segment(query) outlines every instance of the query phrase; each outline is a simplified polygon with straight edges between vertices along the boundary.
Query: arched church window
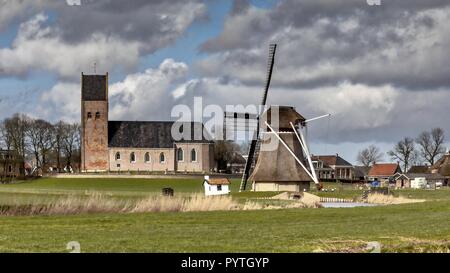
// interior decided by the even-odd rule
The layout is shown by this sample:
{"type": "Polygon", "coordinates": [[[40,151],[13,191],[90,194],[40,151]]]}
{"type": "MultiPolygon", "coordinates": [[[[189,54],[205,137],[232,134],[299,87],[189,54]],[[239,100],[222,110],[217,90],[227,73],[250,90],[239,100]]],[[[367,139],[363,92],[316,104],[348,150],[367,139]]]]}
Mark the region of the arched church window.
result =
{"type": "Polygon", "coordinates": [[[121,156],[120,152],[117,152],[115,156],[116,161],[117,160],[120,160],[121,158],[121,156]]]}
{"type": "Polygon", "coordinates": [[[147,164],[148,163],[150,162],[150,155],[147,151],[147,153],[145,153],[144,160],[147,164]]]}
{"type": "Polygon", "coordinates": [[[100,112],[96,112],[95,117],[95,119],[99,119],[100,117],[100,112]]]}
{"type": "Polygon", "coordinates": [[[197,160],[197,153],[195,149],[192,149],[191,152],[191,160],[192,162],[196,162],[197,160]]]}
{"type": "Polygon", "coordinates": [[[90,119],[92,118],[92,113],[90,112],[87,113],[87,118],[90,119]]]}
{"type": "Polygon", "coordinates": [[[177,149],[177,160],[179,161],[183,161],[184,157],[184,153],[182,148],[178,148],[180,149],[177,149]]]}
{"type": "Polygon", "coordinates": [[[161,153],[160,156],[160,161],[159,159],[160,163],[164,163],[165,161],[165,157],[164,153],[161,153]]]}
{"type": "Polygon", "coordinates": [[[136,157],[134,152],[133,151],[130,155],[130,162],[132,163],[136,162],[136,157]]]}

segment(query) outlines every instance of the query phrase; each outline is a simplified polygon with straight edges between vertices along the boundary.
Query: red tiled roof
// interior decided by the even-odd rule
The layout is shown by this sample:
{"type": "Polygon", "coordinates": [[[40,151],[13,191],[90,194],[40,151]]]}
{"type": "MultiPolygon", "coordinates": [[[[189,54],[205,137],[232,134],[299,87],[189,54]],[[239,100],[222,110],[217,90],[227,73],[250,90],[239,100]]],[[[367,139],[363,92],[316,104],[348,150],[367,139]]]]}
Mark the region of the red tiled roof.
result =
{"type": "Polygon", "coordinates": [[[389,176],[393,175],[399,171],[399,165],[395,163],[382,163],[378,164],[374,164],[371,168],[368,175],[371,176],[389,176]]]}

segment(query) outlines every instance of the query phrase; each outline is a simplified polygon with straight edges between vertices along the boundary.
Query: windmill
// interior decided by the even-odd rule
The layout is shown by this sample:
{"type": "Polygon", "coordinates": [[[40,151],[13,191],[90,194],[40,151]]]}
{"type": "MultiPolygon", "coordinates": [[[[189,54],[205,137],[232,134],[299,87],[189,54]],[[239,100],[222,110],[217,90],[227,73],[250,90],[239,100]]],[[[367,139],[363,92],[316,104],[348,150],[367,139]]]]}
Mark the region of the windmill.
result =
{"type": "MultiPolygon", "coordinates": [[[[236,125],[236,120],[243,119],[246,121],[253,120],[255,121],[253,136],[249,146],[248,156],[246,162],[240,185],[240,192],[246,189],[248,179],[256,167],[261,148],[260,129],[260,122],[266,108],[266,104],[274,66],[276,48],[277,44],[271,44],[269,48],[269,53],[266,77],[260,111],[257,115],[237,113],[235,112],[226,112],[224,117],[225,123],[224,128],[227,128],[227,120],[233,120],[233,125],[236,125]]],[[[314,182],[319,188],[319,182],[316,175],[307,143],[307,123],[326,117],[330,117],[330,114],[324,115],[309,119],[303,118],[300,114],[296,113],[293,107],[283,107],[284,110],[291,112],[288,116],[295,112],[300,118],[285,124],[285,129],[289,130],[293,132],[290,144],[296,137],[301,147],[300,149],[292,149],[276,132],[266,120],[265,126],[271,132],[276,134],[281,143],[286,149],[283,153],[289,152],[298,164],[294,163],[295,169],[300,165],[303,178],[308,177],[307,179],[314,182]],[[302,129],[305,131],[306,137],[302,134],[302,129]]],[[[237,123],[238,128],[242,129],[242,123],[237,123]]],[[[293,164],[291,169],[294,169],[293,164]]]]}

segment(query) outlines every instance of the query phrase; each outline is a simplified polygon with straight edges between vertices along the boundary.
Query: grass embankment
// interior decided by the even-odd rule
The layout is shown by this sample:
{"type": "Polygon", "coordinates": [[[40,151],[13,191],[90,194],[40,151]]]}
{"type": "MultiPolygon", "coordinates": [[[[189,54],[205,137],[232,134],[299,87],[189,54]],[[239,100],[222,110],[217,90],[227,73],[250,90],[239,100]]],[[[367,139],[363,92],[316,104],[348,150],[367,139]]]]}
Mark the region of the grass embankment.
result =
{"type": "Polygon", "coordinates": [[[363,251],[366,242],[378,241],[383,244],[382,251],[392,252],[399,251],[449,251],[450,243],[450,202],[427,202],[427,203],[348,209],[305,209],[214,212],[158,213],[132,214],[103,214],[68,216],[10,217],[0,217],[0,251],[41,251],[64,252],[66,243],[70,241],[79,241],[83,252],[210,252],[286,252],[321,251],[363,251]]]}

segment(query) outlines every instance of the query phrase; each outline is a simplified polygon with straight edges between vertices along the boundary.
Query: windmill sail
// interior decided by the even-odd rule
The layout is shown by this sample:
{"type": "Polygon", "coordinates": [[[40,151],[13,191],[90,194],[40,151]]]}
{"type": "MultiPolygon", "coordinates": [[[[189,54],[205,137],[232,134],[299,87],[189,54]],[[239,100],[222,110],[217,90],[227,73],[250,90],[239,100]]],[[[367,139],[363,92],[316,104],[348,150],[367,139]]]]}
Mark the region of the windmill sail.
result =
{"type": "Polygon", "coordinates": [[[260,128],[259,119],[263,112],[266,105],[267,98],[271,80],[273,69],[277,44],[271,44],[269,48],[269,56],[267,70],[267,75],[261,105],[261,107],[257,122],[257,126],[252,138],[251,144],[250,145],[245,167],[241,181],[240,187],[240,191],[246,190],[247,181],[251,172],[255,165],[259,152],[259,144],[258,146],[259,138],[259,134],[260,128]]]}

